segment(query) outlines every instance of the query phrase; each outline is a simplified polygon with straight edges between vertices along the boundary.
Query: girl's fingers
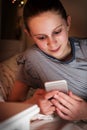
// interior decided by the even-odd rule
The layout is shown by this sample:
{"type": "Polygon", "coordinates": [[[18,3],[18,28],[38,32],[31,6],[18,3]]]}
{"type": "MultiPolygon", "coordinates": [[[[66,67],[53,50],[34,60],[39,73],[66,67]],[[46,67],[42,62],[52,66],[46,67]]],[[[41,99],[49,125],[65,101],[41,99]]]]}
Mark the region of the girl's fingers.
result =
{"type": "Polygon", "coordinates": [[[54,96],[55,95],[59,93],[59,91],[49,91],[51,92],[47,92],[45,96],[45,100],[46,98],[47,100],[53,98],[54,96]]]}
{"type": "Polygon", "coordinates": [[[56,107],[56,111],[59,116],[63,119],[69,120],[73,120],[71,119],[73,118],[68,115],[64,113],[60,110],[57,108],[56,107]]]}
{"type": "Polygon", "coordinates": [[[56,107],[52,106],[48,109],[46,109],[45,113],[43,113],[49,115],[54,113],[55,109],[55,108],[56,107]]]}
{"type": "MultiPolygon", "coordinates": [[[[69,95],[65,94],[66,93],[59,92],[59,94],[54,96],[55,100],[56,99],[62,104],[67,107],[67,105],[68,105],[72,104],[70,105],[73,106],[78,102],[80,102],[84,100],[82,99],[77,96],[76,96],[70,92],[69,95]]],[[[68,107],[69,107],[70,106],[68,106],[68,107]]]]}
{"type": "Polygon", "coordinates": [[[69,95],[69,96],[78,101],[83,101],[83,99],[78,96],[74,95],[70,90],[69,95]]]}
{"type": "Polygon", "coordinates": [[[42,98],[43,99],[39,99],[38,104],[39,108],[40,106],[41,113],[48,115],[46,114],[52,114],[55,110],[55,108],[51,102],[52,101],[46,100],[42,98]]]}

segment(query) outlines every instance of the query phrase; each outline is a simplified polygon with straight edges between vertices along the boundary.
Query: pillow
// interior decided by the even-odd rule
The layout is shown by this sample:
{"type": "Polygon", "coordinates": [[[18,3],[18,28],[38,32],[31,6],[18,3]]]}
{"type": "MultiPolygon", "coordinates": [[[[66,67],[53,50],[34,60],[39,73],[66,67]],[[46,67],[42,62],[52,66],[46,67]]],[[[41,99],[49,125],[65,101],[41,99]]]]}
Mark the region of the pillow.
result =
{"type": "Polygon", "coordinates": [[[1,83],[0,88],[0,95],[2,95],[5,101],[7,99],[8,95],[10,92],[13,86],[15,79],[16,74],[18,69],[17,60],[17,58],[19,54],[15,54],[17,55],[11,57],[11,58],[4,61],[0,63],[0,83],[1,81],[0,85],[1,83]]]}
{"type": "Polygon", "coordinates": [[[4,102],[5,100],[4,99],[2,86],[1,81],[0,84],[0,102],[4,102]]]}
{"type": "MultiPolygon", "coordinates": [[[[8,96],[10,93],[12,89],[14,82],[16,78],[15,78],[19,68],[18,67],[17,62],[19,58],[21,55],[22,54],[15,54],[17,55],[13,56],[10,58],[0,63],[0,82],[1,86],[0,84],[0,89],[1,101],[3,98],[6,102],[8,96]]],[[[37,89],[30,88],[30,90],[29,90],[27,95],[26,96],[27,99],[31,97],[36,90],[37,89]]]]}

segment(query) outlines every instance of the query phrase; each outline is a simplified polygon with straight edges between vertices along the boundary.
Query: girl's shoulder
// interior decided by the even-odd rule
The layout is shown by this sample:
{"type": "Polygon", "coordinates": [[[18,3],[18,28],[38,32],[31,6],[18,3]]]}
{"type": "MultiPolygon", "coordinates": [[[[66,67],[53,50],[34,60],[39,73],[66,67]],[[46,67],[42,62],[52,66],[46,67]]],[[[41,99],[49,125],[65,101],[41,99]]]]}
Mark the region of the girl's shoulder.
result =
{"type": "Polygon", "coordinates": [[[19,55],[18,59],[17,60],[18,64],[23,64],[28,62],[32,62],[36,61],[37,56],[39,59],[40,55],[42,55],[40,51],[41,51],[36,45],[32,45],[32,46],[19,55]]]}
{"type": "Polygon", "coordinates": [[[84,55],[86,59],[87,57],[87,38],[74,38],[75,40],[75,46],[79,46],[79,47],[84,55]]]}
{"type": "Polygon", "coordinates": [[[70,37],[70,40],[72,44],[73,42],[74,46],[79,46],[83,48],[84,47],[86,47],[87,50],[87,38],[82,38],[74,37],[70,37]]]}
{"type": "Polygon", "coordinates": [[[27,58],[34,58],[40,55],[41,53],[41,51],[35,44],[33,45],[28,49],[25,51],[24,56],[27,58]]]}
{"type": "Polygon", "coordinates": [[[74,41],[80,43],[78,44],[86,45],[87,47],[87,37],[83,38],[74,37],[74,39],[73,37],[74,41]]]}

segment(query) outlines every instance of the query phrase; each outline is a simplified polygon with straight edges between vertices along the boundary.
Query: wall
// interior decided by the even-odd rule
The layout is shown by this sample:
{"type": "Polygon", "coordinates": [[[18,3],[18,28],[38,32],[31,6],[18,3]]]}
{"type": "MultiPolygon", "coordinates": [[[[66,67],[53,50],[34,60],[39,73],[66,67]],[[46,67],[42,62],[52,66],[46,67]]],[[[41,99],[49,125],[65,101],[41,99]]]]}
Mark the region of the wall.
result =
{"type": "Polygon", "coordinates": [[[0,0],[0,39],[1,37],[1,7],[2,1],[0,0]]]}
{"type": "Polygon", "coordinates": [[[15,39],[15,31],[16,23],[17,9],[16,5],[13,5],[11,2],[11,0],[0,0],[2,2],[2,6],[1,11],[2,12],[1,19],[1,39],[15,39]]]}
{"type": "Polygon", "coordinates": [[[25,44],[22,43],[24,42],[17,40],[0,40],[0,62],[9,58],[10,57],[14,56],[16,54],[23,52],[25,48],[25,44]]]}
{"type": "Polygon", "coordinates": [[[86,15],[87,11],[87,0],[61,0],[64,5],[64,6],[66,9],[69,15],[71,15],[72,19],[71,30],[70,35],[82,37],[87,37],[87,13],[86,15]]]}

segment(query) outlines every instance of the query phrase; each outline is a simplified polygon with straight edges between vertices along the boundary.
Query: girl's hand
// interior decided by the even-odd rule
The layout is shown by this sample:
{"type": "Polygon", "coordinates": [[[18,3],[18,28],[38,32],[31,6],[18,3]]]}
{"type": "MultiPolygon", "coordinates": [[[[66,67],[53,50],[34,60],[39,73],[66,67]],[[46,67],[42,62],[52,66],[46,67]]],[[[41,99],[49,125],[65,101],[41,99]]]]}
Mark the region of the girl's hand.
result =
{"type": "Polygon", "coordinates": [[[44,98],[40,99],[39,98],[38,106],[40,107],[40,111],[42,114],[49,115],[54,113],[55,109],[55,108],[51,102],[50,100],[47,100],[44,98]]]}
{"type": "MultiPolygon", "coordinates": [[[[38,104],[39,108],[40,106],[40,111],[42,114],[46,114],[47,115],[52,114],[55,110],[55,108],[49,99],[49,98],[44,97],[47,95],[48,95],[50,94],[46,94],[46,91],[43,89],[37,89],[32,97],[23,102],[25,103],[34,104],[38,104]]],[[[52,95],[50,95],[50,97],[54,96],[52,95]]]]}
{"type": "Polygon", "coordinates": [[[87,119],[87,104],[84,100],[77,96],[73,94],[71,93],[73,92],[69,92],[69,95],[65,94],[61,92],[57,93],[59,94],[55,94],[54,99],[53,98],[51,102],[55,105],[57,114],[62,118],[68,120],[78,120],[87,119]]]}
{"type": "Polygon", "coordinates": [[[54,95],[58,93],[57,91],[53,91],[45,93],[45,95],[39,99],[38,104],[40,108],[41,112],[42,113],[46,115],[49,115],[54,113],[55,109],[55,107],[51,101],[51,99],[54,95]]]}
{"type": "Polygon", "coordinates": [[[41,100],[46,92],[44,89],[37,89],[31,98],[30,98],[23,102],[25,103],[34,104],[38,104],[38,101],[41,97],[41,100]]]}

